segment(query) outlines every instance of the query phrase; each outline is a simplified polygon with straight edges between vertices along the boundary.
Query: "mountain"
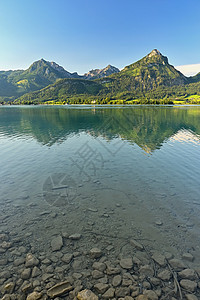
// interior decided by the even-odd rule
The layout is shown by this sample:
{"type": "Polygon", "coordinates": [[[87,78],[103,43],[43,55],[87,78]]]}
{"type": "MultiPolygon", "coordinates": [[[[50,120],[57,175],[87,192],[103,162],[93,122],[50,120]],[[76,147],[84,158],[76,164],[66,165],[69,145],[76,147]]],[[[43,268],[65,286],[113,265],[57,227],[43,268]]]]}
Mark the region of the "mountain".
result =
{"type": "MultiPolygon", "coordinates": [[[[187,103],[197,103],[200,99],[200,73],[193,77],[186,77],[180,72],[170,65],[167,57],[162,55],[156,48],[140,60],[126,67],[120,71],[116,67],[109,66],[101,70],[99,69],[93,70],[84,75],[84,77],[79,77],[77,73],[70,73],[66,71],[61,67],[55,63],[48,62],[43,59],[32,64],[28,70],[16,74],[13,78],[17,79],[18,89],[23,87],[23,94],[27,91],[33,91],[18,98],[14,103],[42,103],[50,101],[53,103],[74,103],[121,104],[127,103],[132,104],[142,103],[146,104],[151,103],[173,103],[174,100],[183,100],[187,103]],[[58,80],[58,78],[66,78],[62,80],[58,80]],[[39,90],[42,85],[43,89],[39,90]]],[[[11,83],[6,80],[5,76],[11,77],[12,73],[9,75],[1,74],[4,86],[11,83]]],[[[6,86],[11,90],[12,86],[6,86]]]]}
{"type": "Polygon", "coordinates": [[[49,62],[42,59],[33,63],[27,70],[7,71],[0,71],[0,96],[12,96],[16,97],[28,92],[35,91],[43,88],[50,84],[55,83],[56,80],[62,78],[79,78],[79,75],[76,73],[71,73],[65,70],[65,69],[54,62],[49,62]]]}
{"type": "Polygon", "coordinates": [[[83,76],[84,79],[92,80],[100,78],[106,77],[115,73],[117,73],[121,71],[117,68],[111,65],[108,65],[108,66],[102,69],[96,69],[92,70],[87,73],[86,72],[83,76]]]}
{"type": "Polygon", "coordinates": [[[154,49],[146,56],[140,60],[126,67],[118,73],[109,76],[110,80],[108,78],[106,81],[107,92],[111,92],[115,89],[115,92],[131,91],[137,94],[140,92],[144,92],[158,88],[160,86],[165,86],[170,87],[176,85],[183,85],[189,83],[188,78],[181,73],[168,63],[168,58],[164,56],[156,49],[154,49]]]}

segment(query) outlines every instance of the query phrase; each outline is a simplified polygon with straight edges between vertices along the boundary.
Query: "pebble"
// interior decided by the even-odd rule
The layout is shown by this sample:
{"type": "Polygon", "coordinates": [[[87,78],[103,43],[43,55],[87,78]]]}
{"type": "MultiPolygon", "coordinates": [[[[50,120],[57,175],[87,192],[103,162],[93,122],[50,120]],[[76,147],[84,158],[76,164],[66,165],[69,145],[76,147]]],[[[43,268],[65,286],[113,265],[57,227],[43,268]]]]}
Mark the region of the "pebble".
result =
{"type": "Polygon", "coordinates": [[[25,266],[27,267],[31,267],[36,266],[39,264],[39,260],[34,256],[30,253],[28,255],[27,253],[26,260],[25,266]]]}
{"type": "Polygon", "coordinates": [[[194,259],[193,255],[189,253],[184,253],[182,256],[183,259],[188,261],[192,262],[194,259]]]}
{"type": "Polygon", "coordinates": [[[166,261],[165,256],[162,255],[156,252],[152,255],[152,258],[156,263],[162,267],[164,267],[166,265],[166,261]]]}
{"type": "Polygon", "coordinates": [[[87,289],[80,291],[77,295],[77,299],[80,300],[98,300],[98,296],[95,295],[91,290],[87,289]]]}
{"type": "Polygon", "coordinates": [[[158,297],[156,293],[152,290],[145,290],[144,293],[144,295],[146,295],[148,300],[158,300],[158,297]]]}
{"type": "Polygon", "coordinates": [[[102,283],[98,283],[94,285],[94,289],[99,293],[102,294],[106,292],[108,290],[109,286],[110,285],[102,283]]]}
{"type": "Polygon", "coordinates": [[[128,287],[117,287],[115,291],[115,296],[119,298],[122,297],[123,298],[128,295],[130,295],[130,288],[128,287]]]}
{"type": "Polygon", "coordinates": [[[186,268],[186,267],[182,261],[178,259],[173,259],[169,260],[169,263],[172,268],[176,271],[180,271],[186,268]]]}
{"type": "Polygon", "coordinates": [[[98,262],[94,262],[94,265],[93,263],[92,268],[102,272],[104,272],[106,268],[106,265],[104,263],[98,262]]]}
{"type": "Polygon", "coordinates": [[[80,239],[82,235],[78,233],[76,233],[71,235],[70,234],[69,239],[74,240],[79,240],[80,239]]]}
{"type": "Polygon", "coordinates": [[[27,268],[23,270],[21,274],[21,278],[25,280],[30,278],[31,270],[30,268],[27,268]]]}
{"type": "Polygon", "coordinates": [[[123,258],[125,259],[121,259],[120,262],[120,266],[124,269],[131,269],[133,266],[133,262],[132,258],[123,258]]]}
{"type": "Polygon", "coordinates": [[[147,295],[140,295],[135,299],[138,300],[148,300],[148,299],[147,295]]]}
{"type": "Polygon", "coordinates": [[[15,259],[13,263],[15,265],[13,266],[18,266],[24,264],[25,263],[25,259],[22,257],[20,258],[15,259]]]}
{"type": "Polygon", "coordinates": [[[191,294],[187,294],[185,295],[187,300],[198,300],[198,299],[195,295],[191,294]]]}
{"type": "Polygon", "coordinates": [[[67,264],[70,263],[71,259],[72,261],[73,255],[71,254],[64,254],[62,258],[60,259],[67,264]]]}
{"type": "Polygon", "coordinates": [[[53,252],[56,251],[58,251],[62,248],[63,244],[63,240],[61,235],[58,235],[58,236],[52,239],[51,243],[51,247],[53,252]]]}
{"type": "Polygon", "coordinates": [[[152,267],[149,265],[146,265],[142,266],[139,270],[140,273],[145,275],[146,276],[150,276],[150,277],[154,275],[154,271],[152,267]]]}
{"type": "Polygon", "coordinates": [[[183,279],[188,279],[192,280],[196,278],[195,271],[192,269],[184,269],[184,270],[178,273],[179,277],[183,279]]]}
{"type": "Polygon", "coordinates": [[[107,267],[106,273],[109,275],[115,275],[121,273],[121,272],[120,268],[116,267],[107,266],[107,267]]]}
{"type": "Polygon", "coordinates": [[[193,281],[186,279],[182,279],[180,282],[181,287],[190,292],[194,292],[195,291],[197,287],[197,283],[193,281]]]}
{"type": "Polygon", "coordinates": [[[40,269],[36,266],[35,266],[32,271],[32,277],[36,277],[40,275],[41,273],[40,269]]]}
{"type": "Polygon", "coordinates": [[[14,290],[15,286],[15,283],[11,282],[9,283],[8,283],[3,287],[3,291],[6,293],[7,293],[11,294],[14,290]]]}
{"type": "Polygon", "coordinates": [[[137,240],[131,239],[130,242],[131,245],[138,250],[142,251],[144,249],[143,245],[136,241],[137,240]]]}
{"type": "Polygon", "coordinates": [[[110,299],[114,297],[115,289],[113,288],[109,288],[102,296],[102,298],[106,299],[110,299]]]}
{"type": "Polygon", "coordinates": [[[160,220],[158,220],[154,223],[158,226],[162,226],[163,224],[164,223],[160,220]]]}
{"type": "Polygon", "coordinates": [[[112,284],[115,288],[116,287],[120,285],[122,281],[122,279],[121,275],[117,275],[113,277],[112,284]]]}
{"type": "Polygon", "coordinates": [[[41,298],[42,297],[42,293],[40,293],[35,291],[33,292],[27,296],[26,300],[37,300],[41,298]]]}
{"type": "Polygon", "coordinates": [[[91,258],[100,258],[102,255],[102,251],[100,249],[96,248],[92,248],[90,251],[90,254],[91,258]]]}
{"type": "Polygon", "coordinates": [[[97,270],[93,270],[92,272],[92,276],[94,279],[98,279],[104,277],[104,273],[101,272],[97,270]]]}
{"type": "Polygon", "coordinates": [[[170,277],[171,279],[171,274],[169,270],[165,270],[163,271],[159,273],[158,274],[157,276],[159,276],[157,277],[164,281],[169,281],[170,277]]]}
{"type": "Polygon", "coordinates": [[[72,284],[68,281],[63,281],[65,282],[61,282],[55,285],[48,290],[47,293],[48,296],[54,298],[57,296],[60,296],[72,290],[74,288],[70,285],[72,284]]]}

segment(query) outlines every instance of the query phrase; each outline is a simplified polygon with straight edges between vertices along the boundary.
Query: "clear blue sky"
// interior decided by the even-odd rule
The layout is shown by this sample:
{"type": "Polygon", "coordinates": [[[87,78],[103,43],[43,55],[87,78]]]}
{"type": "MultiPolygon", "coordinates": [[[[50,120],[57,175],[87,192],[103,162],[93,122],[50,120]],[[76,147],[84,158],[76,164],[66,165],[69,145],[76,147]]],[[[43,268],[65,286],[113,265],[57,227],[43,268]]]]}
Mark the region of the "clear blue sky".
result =
{"type": "Polygon", "coordinates": [[[50,61],[54,61],[65,67],[70,72],[76,71],[81,74],[93,68],[102,68],[109,64],[121,68],[141,58],[155,48],[168,57],[171,64],[176,65],[196,64],[200,62],[200,0],[73,0],[0,0],[0,70],[26,68],[34,61],[43,58],[50,61]]]}

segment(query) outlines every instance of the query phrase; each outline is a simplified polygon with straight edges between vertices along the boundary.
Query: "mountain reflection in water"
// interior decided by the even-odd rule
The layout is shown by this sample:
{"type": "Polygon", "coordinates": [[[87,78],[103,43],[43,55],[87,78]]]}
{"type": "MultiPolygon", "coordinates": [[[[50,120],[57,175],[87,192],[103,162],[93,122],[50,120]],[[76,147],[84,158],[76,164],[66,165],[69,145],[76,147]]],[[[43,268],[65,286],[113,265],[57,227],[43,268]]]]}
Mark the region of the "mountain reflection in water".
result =
{"type": "Polygon", "coordinates": [[[112,108],[107,108],[101,107],[96,109],[87,107],[2,107],[0,110],[0,134],[13,138],[33,138],[43,145],[50,147],[56,143],[61,143],[67,139],[70,135],[76,135],[80,133],[86,133],[95,137],[103,137],[107,142],[117,138],[128,141],[133,144],[136,144],[148,153],[160,148],[164,142],[170,138],[177,139],[187,142],[192,140],[198,143],[200,139],[200,109],[197,107],[183,107],[179,108],[175,107],[128,107],[122,108],[118,107],[112,108]]]}

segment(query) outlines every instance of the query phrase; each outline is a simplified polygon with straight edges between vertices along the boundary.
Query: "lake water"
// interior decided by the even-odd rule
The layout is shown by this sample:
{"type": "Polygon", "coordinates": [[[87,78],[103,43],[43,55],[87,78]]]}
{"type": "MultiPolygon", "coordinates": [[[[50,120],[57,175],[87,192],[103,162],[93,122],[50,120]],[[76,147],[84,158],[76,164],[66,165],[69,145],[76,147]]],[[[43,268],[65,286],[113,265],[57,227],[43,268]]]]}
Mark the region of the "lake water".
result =
{"type": "MultiPolygon", "coordinates": [[[[58,258],[67,253],[74,253],[74,257],[87,254],[92,247],[97,247],[114,263],[121,256],[128,256],[134,252],[129,240],[134,239],[143,245],[147,252],[158,251],[162,254],[169,253],[180,259],[184,253],[191,253],[194,259],[190,266],[200,267],[200,241],[199,237],[200,215],[200,107],[149,107],[145,106],[127,107],[111,107],[65,106],[11,107],[1,106],[0,111],[0,219],[1,223],[0,235],[4,242],[0,249],[0,254],[3,260],[2,269],[10,272],[7,276],[0,276],[2,284],[11,278],[17,282],[19,274],[11,272],[16,268],[13,264],[17,258],[22,257],[30,252],[40,259],[51,258],[53,268],[64,267],[58,258]],[[55,238],[59,251],[52,249],[55,238]],[[76,238],[68,238],[72,234],[82,234],[76,238]]],[[[55,281],[63,278],[58,271],[55,281]]],[[[88,263],[85,258],[82,268],[88,263]]],[[[16,290],[21,287],[18,281],[16,290]]]]}

